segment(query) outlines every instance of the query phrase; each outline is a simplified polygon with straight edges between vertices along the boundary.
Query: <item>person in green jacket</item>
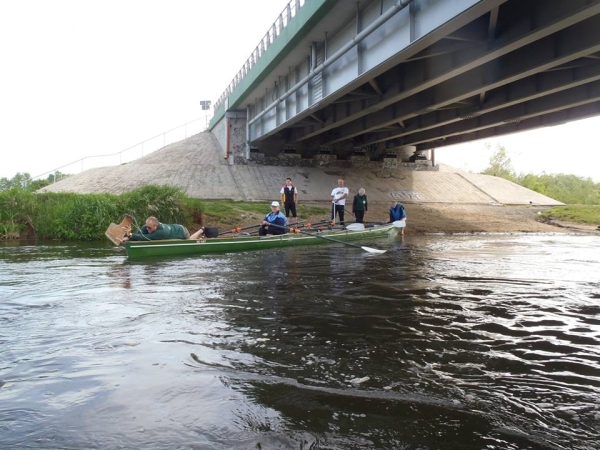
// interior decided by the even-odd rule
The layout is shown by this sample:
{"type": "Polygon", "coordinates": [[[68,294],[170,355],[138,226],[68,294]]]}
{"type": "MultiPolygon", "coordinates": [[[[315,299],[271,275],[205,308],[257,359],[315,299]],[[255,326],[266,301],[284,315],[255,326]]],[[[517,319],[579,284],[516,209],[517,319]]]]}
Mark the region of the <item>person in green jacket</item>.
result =
{"type": "Polygon", "coordinates": [[[141,227],[141,232],[137,232],[132,234],[130,228],[128,231],[129,235],[122,239],[125,241],[130,240],[134,241],[153,240],[180,239],[197,239],[205,230],[202,228],[191,236],[186,227],[178,224],[161,224],[156,217],[152,216],[147,218],[145,225],[141,227]]]}
{"type": "Polygon", "coordinates": [[[352,208],[352,212],[355,216],[355,223],[363,223],[364,219],[364,216],[368,209],[367,200],[367,196],[364,188],[361,188],[355,196],[354,196],[352,208]]]}

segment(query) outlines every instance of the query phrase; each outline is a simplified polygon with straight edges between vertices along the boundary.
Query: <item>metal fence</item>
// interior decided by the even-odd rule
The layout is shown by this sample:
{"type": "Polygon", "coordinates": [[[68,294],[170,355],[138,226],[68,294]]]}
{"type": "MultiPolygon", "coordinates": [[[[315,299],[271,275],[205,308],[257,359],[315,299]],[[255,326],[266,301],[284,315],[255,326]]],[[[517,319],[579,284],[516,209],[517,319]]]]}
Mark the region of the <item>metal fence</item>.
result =
{"type": "Polygon", "coordinates": [[[301,7],[305,4],[306,0],[291,0],[289,2],[254,50],[230,83],[224,92],[214,104],[215,112],[220,105],[239,84],[264,54],[269,47],[282,32],[283,29],[289,24],[291,20],[298,12],[301,7]]]}
{"type": "MultiPolygon", "coordinates": [[[[32,178],[33,180],[53,176],[58,172],[66,174],[76,174],[92,168],[119,165],[138,159],[166,146],[184,139],[207,129],[210,116],[206,115],[145,140],[124,150],[114,153],[108,154],[87,156],[49,171],[43,173],[32,178]]],[[[56,181],[53,177],[53,182],[56,181]]]]}

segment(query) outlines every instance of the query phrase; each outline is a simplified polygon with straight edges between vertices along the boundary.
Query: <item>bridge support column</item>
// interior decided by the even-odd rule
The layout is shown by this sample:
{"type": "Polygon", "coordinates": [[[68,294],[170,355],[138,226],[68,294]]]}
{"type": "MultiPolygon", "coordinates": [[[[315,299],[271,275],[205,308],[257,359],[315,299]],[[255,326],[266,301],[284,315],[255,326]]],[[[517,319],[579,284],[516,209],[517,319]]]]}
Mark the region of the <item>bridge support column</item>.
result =
{"type": "Polygon", "coordinates": [[[398,159],[402,160],[404,162],[408,162],[410,158],[416,150],[416,146],[404,146],[398,148],[393,151],[393,153],[396,153],[398,159]]]}
{"type": "Polygon", "coordinates": [[[246,111],[237,110],[227,111],[223,120],[215,129],[217,138],[223,147],[224,157],[227,161],[229,165],[240,164],[245,164],[249,158],[249,148],[247,138],[247,116],[246,111]],[[223,136],[219,140],[219,135],[223,136]]]}

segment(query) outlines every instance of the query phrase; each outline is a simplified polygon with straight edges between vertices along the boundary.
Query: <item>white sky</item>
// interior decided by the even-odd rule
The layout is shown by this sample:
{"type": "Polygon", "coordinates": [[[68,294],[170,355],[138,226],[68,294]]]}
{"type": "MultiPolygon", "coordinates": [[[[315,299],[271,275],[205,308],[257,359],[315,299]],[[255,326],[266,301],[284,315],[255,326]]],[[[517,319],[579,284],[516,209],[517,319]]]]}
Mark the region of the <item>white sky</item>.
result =
{"type": "MultiPolygon", "coordinates": [[[[215,102],[290,0],[103,0],[0,0],[0,177],[12,177],[17,172],[27,172],[35,176],[86,156],[118,152],[164,132],[206,115],[199,105],[200,99],[215,102]]],[[[61,171],[76,174],[80,164],[61,171]]]]}
{"type": "MultiPolygon", "coordinates": [[[[200,99],[215,102],[289,0],[172,0],[168,2],[155,0],[13,0],[0,0],[0,173],[0,177],[11,177],[20,171],[36,176],[87,156],[118,152],[178,126],[206,115],[199,105],[200,99]]],[[[600,118],[437,150],[437,161],[478,172],[486,167],[491,153],[485,151],[485,142],[491,142],[493,151],[498,141],[505,146],[517,172],[573,173],[600,181],[600,154],[594,132],[600,125],[600,118]]],[[[146,152],[162,146],[162,136],[144,145],[146,152]]],[[[166,136],[166,143],[185,137],[183,128],[166,136]]],[[[67,173],[78,173],[82,167],[80,163],[60,170],[67,173]]],[[[203,119],[189,126],[190,133],[205,124],[203,119]]],[[[96,165],[119,164],[115,157],[96,165]]],[[[141,156],[141,147],[136,147],[129,158],[141,156]]]]}
{"type": "Polygon", "coordinates": [[[442,147],[436,150],[436,161],[473,172],[480,172],[489,166],[489,160],[498,145],[504,146],[511,161],[513,167],[517,173],[531,173],[536,174],[549,173],[563,173],[592,178],[596,182],[600,182],[600,143],[597,138],[600,127],[600,116],[553,127],[542,128],[535,130],[452,146],[442,147]],[[486,143],[490,144],[490,149],[486,150],[486,143]]]}

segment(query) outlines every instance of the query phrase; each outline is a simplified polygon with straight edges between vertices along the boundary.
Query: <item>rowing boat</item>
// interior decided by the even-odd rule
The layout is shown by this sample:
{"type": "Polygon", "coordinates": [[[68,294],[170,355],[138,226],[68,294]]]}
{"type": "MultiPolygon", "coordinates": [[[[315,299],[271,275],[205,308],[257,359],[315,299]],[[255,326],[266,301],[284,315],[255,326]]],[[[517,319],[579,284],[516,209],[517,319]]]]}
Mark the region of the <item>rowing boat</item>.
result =
{"type": "Polygon", "coordinates": [[[262,237],[256,236],[243,236],[223,237],[193,240],[126,241],[122,244],[125,248],[128,258],[133,259],[148,257],[199,255],[217,253],[252,251],[262,249],[280,248],[321,244],[340,241],[343,243],[351,241],[389,236],[399,231],[393,223],[355,229],[351,227],[345,229],[295,233],[289,233],[281,235],[271,235],[262,237]]]}

